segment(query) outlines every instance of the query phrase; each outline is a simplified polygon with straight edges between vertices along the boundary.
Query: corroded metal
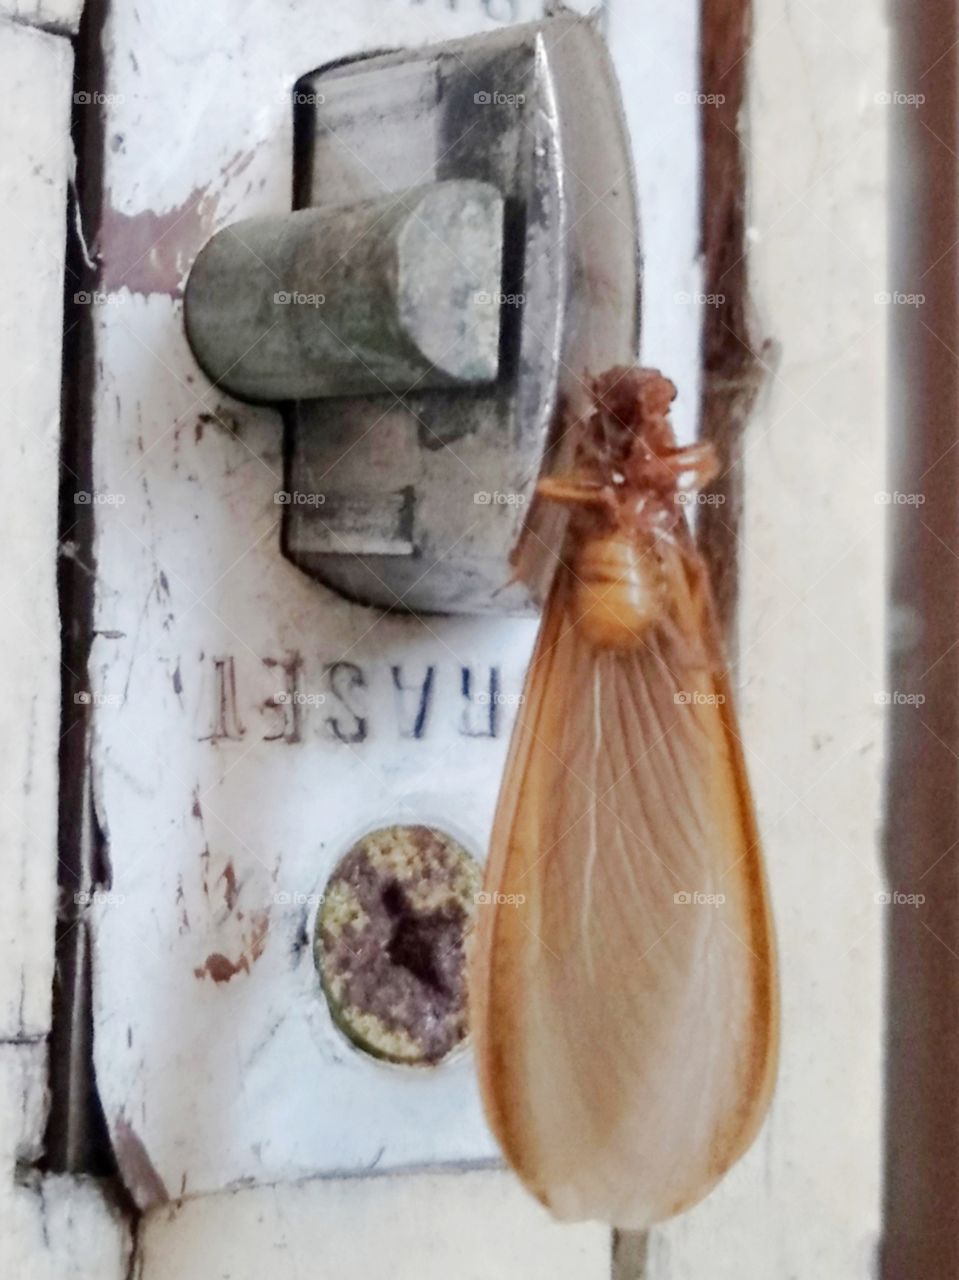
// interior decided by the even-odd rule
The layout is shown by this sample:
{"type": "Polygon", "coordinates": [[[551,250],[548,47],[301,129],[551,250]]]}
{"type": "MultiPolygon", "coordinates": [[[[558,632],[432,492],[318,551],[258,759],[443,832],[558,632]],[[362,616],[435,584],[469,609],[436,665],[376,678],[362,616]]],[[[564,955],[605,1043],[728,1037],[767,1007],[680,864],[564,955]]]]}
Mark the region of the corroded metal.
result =
{"type": "Polygon", "coordinates": [[[224,228],[207,243],[192,268],[184,301],[187,330],[195,355],[211,378],[242,399],[287,400],[486,383],[495,378],[498,366],[500,308],[489,303],[500,290],[503,200],[489,183],[456,179],[335,208],[309,208],[279,217],[249,219],[224,228]]]}
{"type": "Polygon", "coordinates": [[[324,890],[314,932],[314,955],[333,1019],[352,1042],[373,1056],[404,1065],[432,1065],[447,1057],[466,1038],[468,1017],[465,970],[465,948],[481,880],[479,865],[457,841],[438,829],[421,825],[397,825],[373,831],[357,842],[337,864],[324,890]]]}

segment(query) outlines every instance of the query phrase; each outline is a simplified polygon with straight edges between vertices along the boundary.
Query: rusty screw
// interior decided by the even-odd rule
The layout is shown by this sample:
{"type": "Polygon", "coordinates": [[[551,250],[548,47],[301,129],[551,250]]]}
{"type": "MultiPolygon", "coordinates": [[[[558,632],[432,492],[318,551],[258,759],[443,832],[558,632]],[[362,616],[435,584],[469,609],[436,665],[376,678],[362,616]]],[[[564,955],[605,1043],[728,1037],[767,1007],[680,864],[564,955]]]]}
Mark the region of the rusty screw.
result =
{"type": "Polygon", "coordinates": [[[468,1021],[465,966],[465,949],[481,879],[480,866],[460,844],[437,828],[419,825],[397,825],[377,830],[359,840],[337,864],[326,886],[315,929],[314,955],[333,1019],[356,1045],[377,1058],[408,1065],[433,1065],[449,1055],[466,1038],[468,1021]]]}

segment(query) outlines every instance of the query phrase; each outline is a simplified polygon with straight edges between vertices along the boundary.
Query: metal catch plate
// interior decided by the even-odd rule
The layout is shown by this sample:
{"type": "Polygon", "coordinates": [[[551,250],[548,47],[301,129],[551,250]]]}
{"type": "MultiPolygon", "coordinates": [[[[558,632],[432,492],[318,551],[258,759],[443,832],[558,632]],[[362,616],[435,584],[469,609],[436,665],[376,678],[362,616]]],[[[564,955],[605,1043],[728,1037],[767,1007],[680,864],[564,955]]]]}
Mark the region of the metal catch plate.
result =
{"type": "Polygon", "coordinates": [[[351,204],[443,180],[468,179],[489,183],[501,193],[505,207],[502,289],[498,297],[477,296],[468,304],[501,309],[499,376],[489,385],[298,401],[291,408],[283,550],[298,566],[347,596],[367,604],[430,613],[524,612],[538,591],[517,580],[514,563],[521,541],[544,547],[542,582],[563,527],[555,512],[544,519],[531,502],[539,473],[562,458],[562,442],[552,441],[553,424],[582,404],[589,374],[635,357],[638,338],[638,238],[630,156],[617,90],[605,48],[589,22],[563,17],[435,47],[362,59],[310,74],[297,85],[296,207],[351,204]]]}

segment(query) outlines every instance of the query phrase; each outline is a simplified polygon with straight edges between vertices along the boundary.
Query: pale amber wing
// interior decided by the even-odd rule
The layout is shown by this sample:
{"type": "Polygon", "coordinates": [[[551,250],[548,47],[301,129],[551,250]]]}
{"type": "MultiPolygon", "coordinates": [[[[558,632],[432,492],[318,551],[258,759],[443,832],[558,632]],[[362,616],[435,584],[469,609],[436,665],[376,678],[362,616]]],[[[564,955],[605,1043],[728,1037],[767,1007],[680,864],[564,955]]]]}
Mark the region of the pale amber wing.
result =
{"type": "Polygon", "coordinates": [[[744,767],[702,567],[692,550],[676,548],[669,559],[670,612],[628,651],[600,650],[587,642],[571,611],[570,570],[559,571],[534,655],[497,810],[485,888],[492,901],[479,906],[472,971],[472,1020],[481,1087],[490,1123],[508,1159],[534,1194],[562,1219],[599,1219],[627,1229],[642,1227],[678,1212],[703,1196],[751,1143],[766,1109],[775,1072],[777,1024],[774,948],[761,856],[744,767]]]}

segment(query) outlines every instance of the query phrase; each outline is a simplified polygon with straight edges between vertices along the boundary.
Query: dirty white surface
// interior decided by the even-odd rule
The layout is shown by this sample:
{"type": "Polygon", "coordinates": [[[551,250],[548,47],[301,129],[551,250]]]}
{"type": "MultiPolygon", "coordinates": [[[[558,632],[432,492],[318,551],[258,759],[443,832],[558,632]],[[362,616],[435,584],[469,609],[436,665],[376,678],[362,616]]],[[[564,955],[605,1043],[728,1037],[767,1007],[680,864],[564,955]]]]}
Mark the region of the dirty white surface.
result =
{"type": "Polygon", "coordinates": [[[676,385],[679,392],[670,417],[681,442],[697,437],[700,396],[700,335],[704,298],[701,287],[699,190],[700,186],[699,28],[698,4],[683,0],[665,5],[656,0],[613,0],[607,7],[604,29],[622,90],[624,109],[635,155],[643,254],[641,363],[662,370],[676,385]]]}
{"type": "Polygon", "coordinates": [[[264,1258],[296,1280],[341,1280],[342,1276],[402,1280],[608,1280],[610,1263],[610,1236],[596,1224],[557,1227],[542,1208],[501,1172],[471,1172],[317,1181],[198,1199],[152,1211],[141,1226],[142,1280],[182,1280],[186,1277],[224,1276],[232,1280],[262,1280],[264,1258]]]}
{"type": "MultiPolygon", "coordinates": [[[[159,2],[116,8],[104,33],[107,60],[105,206],[97,241],[104,277],[98,305],[95,454],[98,586],[92,675],[96,728],[94,767],[98,814],[107,838],[113,884],[94,902],[96,1063],[100,1091],[124,1176],[141,1205],[245,1183],[491,1160],[496,1153],[480,1113],[469,1056],[422,1075],[377,1065],[346,1046],[330,1023],[307,942],[327,872],[361,830],[388,820],[436,821],[483,854],[512,714],[536,624],[525,620],[387,618],[339,599],[302,575],[280,556],[275,491],[281,488],[280,421],[271,410],[245,408],[211,388],[192,359],[183,334],[180,288],[193,256],[212,231],[241,217],[288,209],[291,172],[289,90],[303,72],[348,53],[462,35],[541,13],[536,5],[418,3],[292,4],[278,25],[274,11],[217,0],[197,11],[159,2]],[[488,736],[489,708],[462,697],[464,667],[474,690],[486,690],[494,666],[502,695],[497,736],[488,736]],[[422,739],[406,736],[427,668],[435,668],[432,702],[422,739]],[[300,697],[295,727],[291,707],[270,705],[285,692],[300,697]],[[414,692],[398,697],[391,667],[414,692]]],[[[692,249],[696,215],[686,177],[666,198],[661,163],[646,226],[687,225],[692,249]]],[[[672,126],[695,148],[695,108],[670,101],[672,126]]],[[[669,303],[687,321],[687,342],[670,367],[696,368],[696,321],[669,303]]],[[[684,88],[695,74],[694,43],[686,42],[691,64],[675,73],[684,88]]],[[[639,93],[634,41],[625,92],[639,93]]],[[[654,24],[649,13],[645,58],[655,61],[654,24]]]]}
{"type": "Polygon", "coordinates": [[[60,695],[59,630],[56,593],[60,359],[67,177],[71,158],[69,139],[72,50],[67,41],[0,18],[0,78],[5,87],[5,114],[0,136],[0,237],[4,246],[0,277],[0,380],[4,389],[5,464],[0,475],[0,497],[5,519],[4,551],[0,563],[0,594],[5,603],[0,678],[3,753],[0,762],[0,861],[4,888],[0,896],[0,1275],[32,1280],[117,1280],[126,1275],[130,1235],[93,1184],[68,1177],[40,1177],[29,1168],[40,1157],[47,1116],[47,1038],[50,1028],[56,896],[57,757],[60,695]]]}
{"type": "Polygon", "coordinates": [[[0,376],[4,390],[5,465],[0,474],[0,497],[7,530],[0,565],[0,598],[6,599],[0,725],[4,747],[0,764],[0,849],[6,889],[0,896],[0,1038],[38,1037],[49,1032],[52,981],[56,862],[57,767],[60,686],[56,571],[61,323],[69,134],[71,51],[67,41],[0,21],[0,78],[7,88],[7,106],[0,136],[0,225],[4,246],[0,316],[0,376]]]}
{"type": "Polygon", "coordinates": [[[915,908],[880,903],[879,845],[883,670],[883,506],[875,499],[885,488],[885,319],[886,259],[885,166],[888,111],[910,108],[878,105],[875,96],[896,88],[886,70],[886,31],[879,11],[865,0],[826,12],[777,0],[757,7],[746,137],[755,239],[750,249],[758,332],[779,344],[779,357],[770,351],[768,387],[745,441],[745,514],[740,547],[741,712],[746,749],[767,851],[779,938],[783,1002],[781,1075],[770,1118],[755,1148],[706,1202],[651,1237],[648,1280],[823,1280],[868,1280],[875,1272],[880,1223],[882,1120],[881,1070],[883,927],[887,912],[915,908]]]}
{"type": "Polygon", "coordinates": [[[42,1044],[0,1044],[0,1274],[19,1280],[125,1280],[132,1244],[128,1228],[118,1212],[106,1203],[99,1188],[92,1181],[64,1176],[39,1176],[32,1172],[22,1173],[17,1164],[28,1165],[39,1158],[46,1115],[46,1046],[42,1044]]]}
{"type": "Polygon", "coordinates": [[[79,25],[80,16],[83,8],[83,0],[0,0],[0,16],[10,18],[22,23],[46,28],[67,33],[75,33],[79,25]]]}

